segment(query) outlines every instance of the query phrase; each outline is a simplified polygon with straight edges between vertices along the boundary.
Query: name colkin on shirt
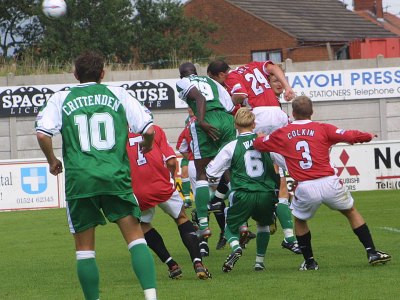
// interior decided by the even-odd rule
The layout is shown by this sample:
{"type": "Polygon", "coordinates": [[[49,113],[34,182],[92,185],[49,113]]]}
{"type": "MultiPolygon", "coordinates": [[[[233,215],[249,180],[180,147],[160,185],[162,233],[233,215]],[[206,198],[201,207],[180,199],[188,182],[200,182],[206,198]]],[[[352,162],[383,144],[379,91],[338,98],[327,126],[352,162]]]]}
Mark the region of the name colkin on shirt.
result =
{"type": "Polygon", "coordinates": [[[118,109],[121,103],[119,99],[102,94],[96,94],[98,95],[83,96],[75,98],[66,103],[62,108],[65,114],[68,116],[73,112],[78,109],[86,106],[103,105],[107,106],[111,108],[115,111],[118,111],[118,109]]]}
{"type": "Polygon", "coordinates": [[[314,130],[310,129],[296,129],[298,130],[293,130],[287,134],[288,139],[292,139],[293,137],[300,136],[314,136],[315,132],[314,130]]]}

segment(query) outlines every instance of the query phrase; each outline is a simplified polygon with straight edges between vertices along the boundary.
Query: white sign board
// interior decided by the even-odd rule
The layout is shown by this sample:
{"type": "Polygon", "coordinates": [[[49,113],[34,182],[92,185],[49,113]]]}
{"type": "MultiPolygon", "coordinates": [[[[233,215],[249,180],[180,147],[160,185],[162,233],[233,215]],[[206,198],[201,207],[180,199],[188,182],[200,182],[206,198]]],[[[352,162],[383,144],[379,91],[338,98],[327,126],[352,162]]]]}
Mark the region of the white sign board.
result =
{"type": "Polygon", "coordinates": [[[324,71],[302,72],[290,72],[286,73],[287,80],[297,95],[305,95],[309,97],[314,101],[348,100],[367,99],[374,99],[400,97],[400,66],[393,68],[377,68],[363,69],[341,70],[324,71]]]}
{"type": "Polygon", "coordinates": [[[365,144],[345,145],[337,145],[332,148],[330,157],[338,171],[339,176],[348,190],[353,191],[378,190],[395,189],[400,190],[400,141],[385,141],[383,142],[373,142],[365,144]]]}
{"type": "Polygon", "coordinates": [[[8,160],[6,161],[0,161],[0,211],[9,210],[19,210],[34,209],[53,208],[64,207],[63,175],[55,176],[50,174],[47,162],[44,160],[8,160]]]}

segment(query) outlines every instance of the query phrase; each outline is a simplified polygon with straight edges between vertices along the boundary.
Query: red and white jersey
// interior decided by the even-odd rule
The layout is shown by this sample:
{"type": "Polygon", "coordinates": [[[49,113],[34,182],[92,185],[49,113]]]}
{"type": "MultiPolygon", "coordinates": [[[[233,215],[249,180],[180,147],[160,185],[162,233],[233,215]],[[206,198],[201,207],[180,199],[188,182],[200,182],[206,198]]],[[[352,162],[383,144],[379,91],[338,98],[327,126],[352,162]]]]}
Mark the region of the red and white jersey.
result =
{"type": "Polygon", "coordinates": [[[196,116],[192,116],[188,121],[185,127],[179,136],[178,139],[177,143],[176,148],[180,153],[187,153],[188,155],[188,160],[194,160],[194,157],[191,146],[192,140],[190,129],[191,124],[196,121],[196,116]]]}
{"type": "Polygon", "coordinates": [[[299,120],[277,130],[265,137],[256,138],[254,144],[254,148],[261,151],[277,152],[284,156],[290,176],[299,181],[305,181],[334,175],[335,171],[330,162],[329,152],[332,145],[340,142],[344,142],[352,144],[355,143],[369,142],[372,138],[372,134],[353,130],[347,130],[339,129],[333,125],[320,123],[309,120],[299,120]]]}
{"type": "Polygon", "coordinates": [[[269,84],[267,78],[269,74],[266,70],[266,66],[269,64],[274,64],[270,61],[265,62],[253,62],[237,68],[229,73],[224,83],[227,88],[228,92],[232,95],[236,94],[241,95],[245,95],[247,98],[247,103],[250,107],[271,106],[281,106],[269,84]]]}
{"type": "Polygon", "coordinates": [[[153,149],[149,152],[145,154],[141,153],[139,149],[139,144],[142,140],[142,136],[134,133],[129,133],[128,137],[127,150],[130,162],[132,183],[134,193],[137,198],[142,211],[146,210],[168,200],[175,190],[174,182],[168,169],[164,163],[169,159],[177,157],[172,147],[170,146],[165,133],[159,126],[153,125],[155,131],[153,149]]]}

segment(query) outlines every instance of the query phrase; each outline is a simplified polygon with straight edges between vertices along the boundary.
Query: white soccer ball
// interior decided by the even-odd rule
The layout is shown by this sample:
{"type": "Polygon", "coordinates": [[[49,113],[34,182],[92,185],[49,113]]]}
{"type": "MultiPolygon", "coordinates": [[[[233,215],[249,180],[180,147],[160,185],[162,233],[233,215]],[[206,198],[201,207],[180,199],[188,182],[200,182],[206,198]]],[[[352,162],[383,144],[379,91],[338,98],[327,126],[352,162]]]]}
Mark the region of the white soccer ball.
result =
{"type": "Polygon", "coordinates": [[[59,18],[65,15],[67,11],[67,6],[64,0],[44,0],[42,4],[42,10],[45,16],[52,19],[59,18]]]}

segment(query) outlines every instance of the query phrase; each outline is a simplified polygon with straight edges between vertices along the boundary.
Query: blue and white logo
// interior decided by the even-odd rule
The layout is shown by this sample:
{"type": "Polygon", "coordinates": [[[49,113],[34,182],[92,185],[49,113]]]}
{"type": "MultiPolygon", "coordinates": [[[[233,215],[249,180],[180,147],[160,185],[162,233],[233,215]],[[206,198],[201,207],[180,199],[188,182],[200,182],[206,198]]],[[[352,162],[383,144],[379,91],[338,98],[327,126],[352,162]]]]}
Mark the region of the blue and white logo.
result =
{"type": "Polygon", "coordinates": [[[21,168],[21,186],[23,191],[29,194],[38,194],[44,192],[47,188],[47,168],[45,167],[31,167],[27,168],[21,168]]]}

